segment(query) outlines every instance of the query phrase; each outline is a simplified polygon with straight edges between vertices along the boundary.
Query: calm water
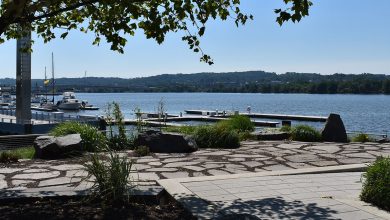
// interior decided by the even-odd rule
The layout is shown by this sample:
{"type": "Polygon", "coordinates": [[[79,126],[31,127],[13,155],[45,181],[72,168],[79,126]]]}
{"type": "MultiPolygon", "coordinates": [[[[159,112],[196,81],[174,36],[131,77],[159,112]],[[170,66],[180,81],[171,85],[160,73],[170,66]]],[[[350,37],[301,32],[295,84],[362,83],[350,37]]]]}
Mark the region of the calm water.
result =
{"type": "MultiPolygon", "coordinates": [[[[383,133],[390,133],[390,96],[380,95],[324,95],[302,94],[242,94],[236,93],[232,94],[222,93],[80,93],[76,94],[79,99],[87,100],[92,104],[101,108],[99,111],[81,111],[80,114],[103,114],[106,103],[114,101],[120,103],[123,112],[127,118],[134,118],[133,111],[137,106],[144,112],[156,112],[158,103],[162,97],[168,113],[173,114],[178,114],[186,109],[225,110],[238,110],[242,112],[246,111],[247,106],[251,106],[252,112],[282,114],[291,114],[325,116],[332,112],[340,114],[345,124],[348,131],[357,131],[383,133]]],[[[317,123],[317,127],[322,125],[317,123]]]]}

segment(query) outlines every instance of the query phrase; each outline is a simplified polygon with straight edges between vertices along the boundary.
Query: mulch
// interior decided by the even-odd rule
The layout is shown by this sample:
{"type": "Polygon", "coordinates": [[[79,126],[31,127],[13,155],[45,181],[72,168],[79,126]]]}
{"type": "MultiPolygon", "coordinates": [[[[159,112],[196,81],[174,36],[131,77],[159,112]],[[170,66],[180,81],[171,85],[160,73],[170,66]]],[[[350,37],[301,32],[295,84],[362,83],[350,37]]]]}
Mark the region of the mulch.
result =
{"type": "Polygon", "coordinates": [[[65,219],[138,219],[182,219],[191,220],[196,218],[182,207],[176,201],[170,201],[163,205],[160,205],[148,202],[133,201],[121,206],[115,206],[104,205],[100,202],[85,200],[87,199],[43,198],[32,201],[13,201],[0,203],[0,219],[40,219],[44,220],[65,219]]]}

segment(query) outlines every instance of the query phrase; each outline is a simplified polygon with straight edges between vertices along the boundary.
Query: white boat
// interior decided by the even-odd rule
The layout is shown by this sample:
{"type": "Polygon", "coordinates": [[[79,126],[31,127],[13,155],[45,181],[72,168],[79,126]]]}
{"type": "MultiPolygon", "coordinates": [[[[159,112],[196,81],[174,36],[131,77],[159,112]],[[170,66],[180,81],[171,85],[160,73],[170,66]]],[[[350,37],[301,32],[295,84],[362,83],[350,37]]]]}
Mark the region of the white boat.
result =
{"type": "Polygon", "coordinates": [[[2,92],[0,98],[0,105],[5,106],[11,105],[13,102],[13,100],[11,94],[8,92],[2,92]]]}
{"type": "Polygon", "coordinates": [[[42,109],[44,109],[46,111],[54,111],[58,110],[58,106],[52,102],[50,101],[44,101],[46,102],[41,102],[39,107],[42,109]]]}
{"type": "Polygon", "coordinates": [[[57,104],[58,108],[64,110],[80,110],[81,106],[81,102],[75,97],[75,93],[73,92],[65,92],[64,91],[62,100],[58,101],[57,104]]]}
{"type": "Polygon", "coordinates": [[[48,100],[44,97],[46,96],[40,95],[33,95],[35,96],[31,97],[31,103],[42,103],[47,101],[48,100]]]}

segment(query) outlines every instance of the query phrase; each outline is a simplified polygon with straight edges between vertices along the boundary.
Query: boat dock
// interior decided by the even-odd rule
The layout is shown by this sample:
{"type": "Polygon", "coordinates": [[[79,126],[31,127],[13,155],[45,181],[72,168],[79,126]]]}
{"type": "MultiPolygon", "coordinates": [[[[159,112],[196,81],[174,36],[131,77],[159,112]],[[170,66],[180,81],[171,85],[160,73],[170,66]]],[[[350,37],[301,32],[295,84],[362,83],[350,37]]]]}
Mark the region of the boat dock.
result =
{"type": "MultiPolygon", "coordinates": [[[[170,126],[185,126],[184,124],[178,123],[174,123],[176,122],[193,121],[212,122],[216,122],[229,119],[226,117],[222,117],[200,116],[188,116],[180,117],[177,116],[173,117],[169,117],[164,120],[164,119],[153,118],[143,119],[143,122],[149,125],[154,126],[159,126],[163,125],[170,126]]],[[[279,124],[281,123],[278,122],[266,121],[254,121],[252,122],[256,125],[254,126],[271,127],[275,127],[279,124]]],[[[129,119],[125,119],[124,122],[127,125],[135,125],[137,124],[137,120],[129,119]]]]}
{"type": "MultiPolygon", "coordinates": [[[[326,122],[327,118],[328,117],[319,116],[315,116],[295,115],[275,114],[271,114],[253,113],[240,113],[236,110],[235,114],[245,115],[251,118],[263,118],[268,119],[289,120],[301,121],[320,122],[326,122]]],[[[223,114],[223,111],[219,111],[199,110],[185,110],[186,115],[187,114],[194,115],[208,115],[212,116],[217,115],[219,116],[223,114]]]]}

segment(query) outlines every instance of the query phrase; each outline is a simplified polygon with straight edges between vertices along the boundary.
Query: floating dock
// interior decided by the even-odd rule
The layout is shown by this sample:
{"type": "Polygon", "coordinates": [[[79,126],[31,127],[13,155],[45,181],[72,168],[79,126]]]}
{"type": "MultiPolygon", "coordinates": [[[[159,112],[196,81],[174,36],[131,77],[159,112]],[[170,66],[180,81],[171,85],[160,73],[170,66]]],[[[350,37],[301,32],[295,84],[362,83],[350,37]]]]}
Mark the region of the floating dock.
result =
{"type": "MultiPolygon", "coordinates": [[[[174,122],[178,122],[198,121],[209,122],[216,122],[229,119],[226,117],[220,117],[198,116],[186,116],[184,117],[169,117],[164,120],[155,118],[143,119],[143,122],[149,125],[154,126],[159,126],[163,125],[170,126],[186,126],[185,124],[177,123],[174,122]]],[[[251,121],[253,122],[255,126],[270,127],[275,127],[279,124],[281,124],[279,122],[267,121],[251,121]]],[[[135,125],[137,124],[137,120],[127,119],[125,119],[124,122],[127,125],[135,125]]]]}
{"type": "Polygon", "coordinates": [[[81,107],[80,110],[99,110],[99,107],[91,106],[84,106],[86,107],[81,107]]]}
{"type": "MultiPolygon", "coordinates": [[[[320,122],[326,122],[327,118],[328,117],[319,116],[315,116],[295,115],[275,114],[271,114],[251,113],[238,113],[241,115],[245,115],[251,118],[263,118],[268,119],[289,120],[301,121],[320,122]]],[[[185,110],[186,115],[187,114],[194,115],[217,115],[218,112],[218,116],[222,115],[222,111],[218,111],[200,110],[185,110]]]]}

